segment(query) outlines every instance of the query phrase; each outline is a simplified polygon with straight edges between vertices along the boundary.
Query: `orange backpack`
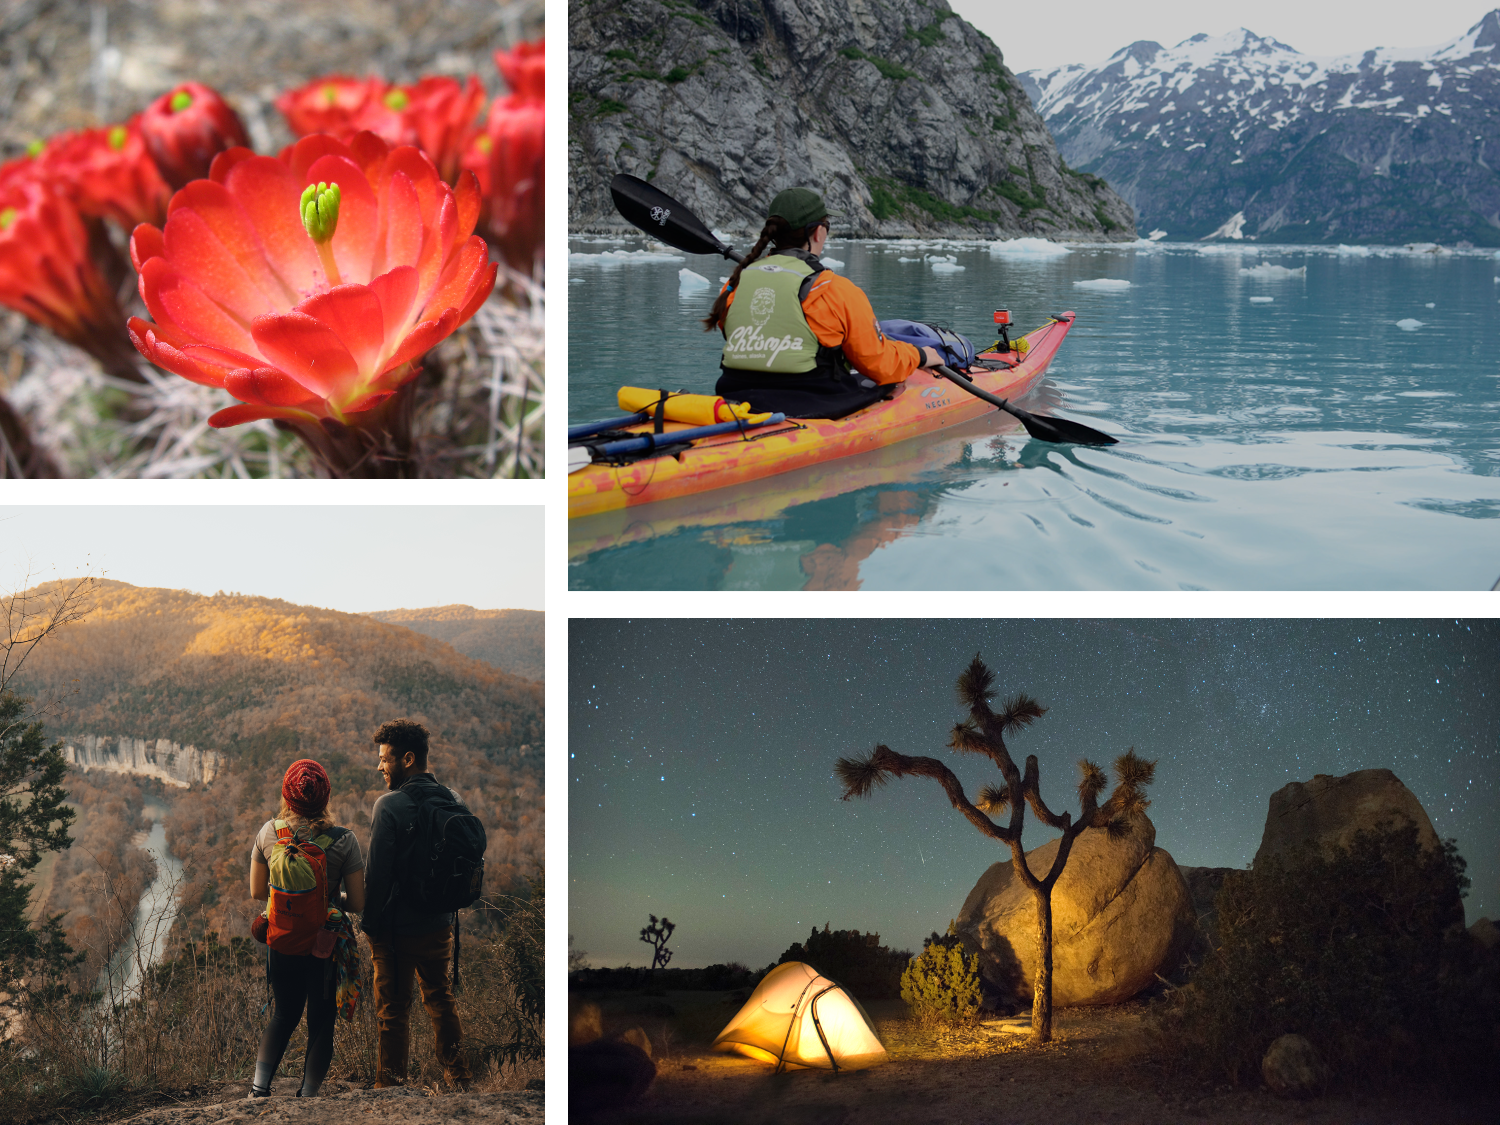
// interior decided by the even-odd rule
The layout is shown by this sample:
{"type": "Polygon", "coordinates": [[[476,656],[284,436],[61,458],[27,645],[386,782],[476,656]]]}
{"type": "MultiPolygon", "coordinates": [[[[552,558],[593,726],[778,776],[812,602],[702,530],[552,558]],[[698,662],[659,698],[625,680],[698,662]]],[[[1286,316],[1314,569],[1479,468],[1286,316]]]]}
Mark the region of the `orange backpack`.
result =
{"type": "Polygon", "coordinates": [[[326,851],[346,829],[333,828],[318,837],[303,838],[301,830],[295,831],[284,821],[275,822],[277,837],[269,862],[269,898],[266,911],[265,941],[271,948],[288,955],[314,954],[325,957],[332,953],[333,935],[319,942],[329,916],[326,851]]]}

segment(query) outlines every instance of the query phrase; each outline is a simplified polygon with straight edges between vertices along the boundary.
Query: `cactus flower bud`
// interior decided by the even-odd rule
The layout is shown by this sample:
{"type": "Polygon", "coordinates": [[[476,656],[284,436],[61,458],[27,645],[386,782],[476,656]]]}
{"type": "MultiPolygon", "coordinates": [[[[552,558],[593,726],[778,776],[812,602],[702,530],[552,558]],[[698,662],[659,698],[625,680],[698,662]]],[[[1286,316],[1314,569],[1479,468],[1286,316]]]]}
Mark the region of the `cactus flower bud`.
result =
{"type": "Polygon", "coordinates": [[[161,222],[172,192],[146,149],[138,117],[123,125],[60,134],[50,139],[35,158],[37,176],[48,180],[86,216],[111,218],[128,233],[141,222],[161,222]]]}
{"type": "Polygon", "coordinates": [[[161,175],[175,192],[193,180],[207,177],[213,157],[236,146],[249,146],[248,136],[242,121],[216,91],[199,83],[187,82],[154,101],[140,116],[140,127],[145,145],[161,175]]]}

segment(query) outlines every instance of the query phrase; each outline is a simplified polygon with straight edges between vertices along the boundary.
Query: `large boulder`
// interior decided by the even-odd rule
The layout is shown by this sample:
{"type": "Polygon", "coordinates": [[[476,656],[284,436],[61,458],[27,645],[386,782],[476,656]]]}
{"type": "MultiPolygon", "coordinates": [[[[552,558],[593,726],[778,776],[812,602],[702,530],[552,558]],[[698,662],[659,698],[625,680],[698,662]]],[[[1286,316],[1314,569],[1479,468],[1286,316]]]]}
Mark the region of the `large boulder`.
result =
{"type": "MultiPolygon", "coordinates": [[[[1058,1006],[1100,1005],[1125,1001],[1152,983],[1158,972],[1169,972],[1190,945],[1196,931],[1196,916],[1190,892],[1172,856],[1155,845],[1155,826],[1142,814],[1123,838],[1111,841],[1104,830],[1087,830],[1075,840],[1065,868],[1052,892],[1053,938],[1053,1003],[1058,1006]]],[[[981,972],[991,989],[1013,1002],[1030,1000],[1040,955],[1034,894],[1017,878],[1010,858],[990,866],[969,894],[957,919],[957,931],[971,950],[979,949],[981,972]]],[[[1061,841],[1054,840],[1026,854],[1030,870],[1042,877],[1049,871],[1061,841]]]]}
{"type": "Polygon", "coordinates": [[[1297,1098],[1309,1097],[1325,1088],[1329,1077],[1329,1070],[1310,1041],[1300,1035],[1286,1034],[1273,1041],[1262,1060],[1262,1076],[1268,1087],[1279,1096],[1297,1098]]]}
{"type": "Polygon", "coordinates": [[[1441,845],[1429,818],[1416,797],[1389,769],[1365,769],[1342,776],[1317,775],[1308,782],[1293,782],[1272,794],[1262,840],[1255,858],[1256,865],[1270,855],[1284,855],[1301,844],[1310,844],[1325,853],[1337,846],[1348,846],[1359,831],[1379,831],[1403,820],[1416,824],[1419,844],[1436,851],[1441,845]]]}

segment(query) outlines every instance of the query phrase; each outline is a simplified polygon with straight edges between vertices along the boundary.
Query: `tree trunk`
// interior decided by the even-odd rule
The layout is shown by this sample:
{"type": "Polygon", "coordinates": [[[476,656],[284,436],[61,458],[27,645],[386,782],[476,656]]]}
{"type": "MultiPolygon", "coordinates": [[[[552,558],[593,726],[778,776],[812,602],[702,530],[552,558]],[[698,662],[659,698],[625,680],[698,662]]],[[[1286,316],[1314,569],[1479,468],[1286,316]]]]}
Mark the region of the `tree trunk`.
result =
{"type": "Polygon", "coordinates": [[[1034,982],[1034,993],[1032,1019],[1032,1041],[1041,1043],[1050,1042],[1052,1035],[1052,978],[1053,956],[1052,916],[1050,900],[1051,887],[1045,885],[1034,890],[1039,933],[1039,955],[1034,982]]]}

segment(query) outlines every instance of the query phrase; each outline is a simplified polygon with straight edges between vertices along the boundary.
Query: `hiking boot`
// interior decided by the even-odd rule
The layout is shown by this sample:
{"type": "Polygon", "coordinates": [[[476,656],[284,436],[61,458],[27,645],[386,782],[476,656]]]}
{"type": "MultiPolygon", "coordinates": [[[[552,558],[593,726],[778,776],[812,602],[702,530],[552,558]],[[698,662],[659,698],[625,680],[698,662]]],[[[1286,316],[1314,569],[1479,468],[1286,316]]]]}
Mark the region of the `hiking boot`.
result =
{"type": "Polygon", "coordinates": [[[246,1097],[246,1100],[251,1100],[265,1098],[269,1098],[271,1094],[270,1088],[261,1088],[256,1086],[252,1083],[249,1092],[246,1097]]]}

